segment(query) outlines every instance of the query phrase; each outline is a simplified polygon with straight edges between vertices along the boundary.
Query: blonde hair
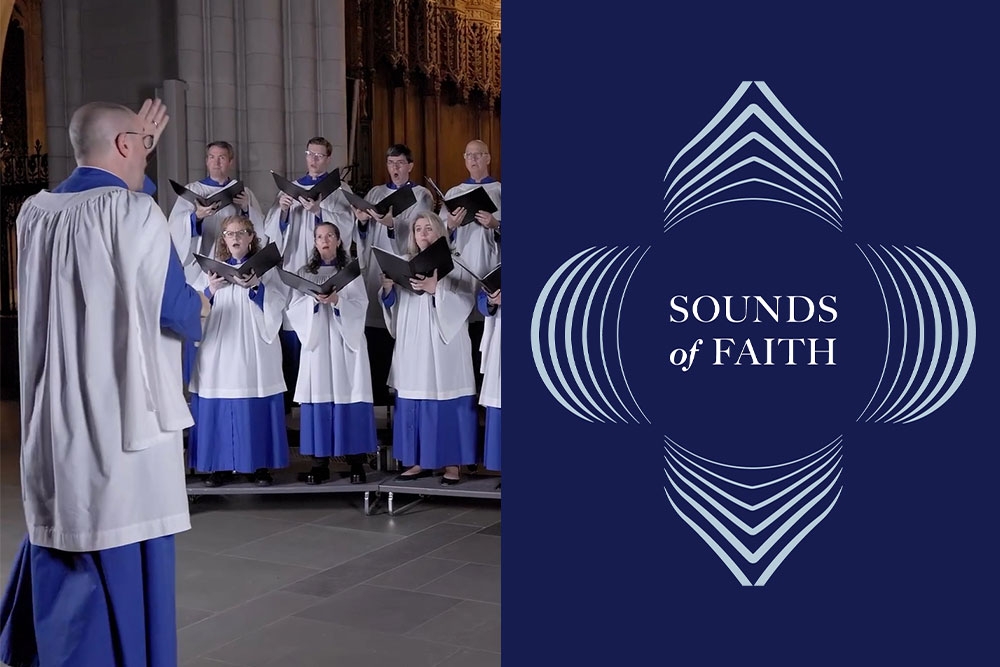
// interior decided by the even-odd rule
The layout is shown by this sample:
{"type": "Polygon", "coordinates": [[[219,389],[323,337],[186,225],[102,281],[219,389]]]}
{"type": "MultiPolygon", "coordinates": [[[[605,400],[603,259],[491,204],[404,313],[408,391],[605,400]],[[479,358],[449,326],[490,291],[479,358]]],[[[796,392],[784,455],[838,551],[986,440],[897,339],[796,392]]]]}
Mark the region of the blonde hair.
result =
{"type": "Polygon", "coordinates": [[[413,229],[416,225],[417,221],[424,219],[431,223],[432,228],[436,231],[439,237],[448,237],[448,231],[445,225],[439,216],[432,211],[421,211],[415,217],[411,226],[411,231],[407,240],[407,252],[411,258],[420,252],[420,250],[416,243],[415,236],[413,229]]]}
{"type": "Polygon", "coordinates": [[[246,256],[248,258],[260,250],[260,240],[255,233],[253,225],[249,218],[243,216],[236,215],[226,217],[222,222],[220,226],[220,232],[216,244],[216,260],[224,262],[229,260],[232,256],[226,243],[224,233],[229,225],[235,223],[239,223],[242,229],[249,231],[253,235],[253,239],[249,246],[248,252],[246,256]]]}

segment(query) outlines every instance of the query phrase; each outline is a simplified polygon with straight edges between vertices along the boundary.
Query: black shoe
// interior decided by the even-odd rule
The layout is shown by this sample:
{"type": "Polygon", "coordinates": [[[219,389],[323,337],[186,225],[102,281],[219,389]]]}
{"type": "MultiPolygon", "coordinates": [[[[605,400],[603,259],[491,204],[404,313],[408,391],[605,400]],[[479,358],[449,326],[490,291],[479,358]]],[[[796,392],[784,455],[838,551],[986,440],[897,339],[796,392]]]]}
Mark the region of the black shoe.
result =
{"type": "Polygon", "coordinates": [[[401,474],[396,477],[396,481],[401,481],[403,482],[412,481],[423,478],[433,476],[433,471],[431,470],[423,469],[417,473],[413,474],[401,474]]]}
{"type": "Polygon", "coordinates": [[[320,484],[330,479],[330,470],[328,466],[314,466],[309,472],[305,474],[304,478],[305,484],[314,485],[320,484]]]}
{"type": "Polygon", "coordinates": [[[216,471],[211,473],[204,481],[205,486],[212,488],[224,485],[227,481],[227,477],[225,473],[220,471],[216,471]]]}
{"type": "Polygon", "coordinates": [[[273,478],[267,469],[258,469],[253,476],[257,485],[261,487],[270,487],[273,483],[273,478]]]}
{"type": "Polygon", "coordinates": [[[446,476],[442,476],[441,481],[441,485],[455,485],[460,483],[461,478],[450,478],[446,476]]]}

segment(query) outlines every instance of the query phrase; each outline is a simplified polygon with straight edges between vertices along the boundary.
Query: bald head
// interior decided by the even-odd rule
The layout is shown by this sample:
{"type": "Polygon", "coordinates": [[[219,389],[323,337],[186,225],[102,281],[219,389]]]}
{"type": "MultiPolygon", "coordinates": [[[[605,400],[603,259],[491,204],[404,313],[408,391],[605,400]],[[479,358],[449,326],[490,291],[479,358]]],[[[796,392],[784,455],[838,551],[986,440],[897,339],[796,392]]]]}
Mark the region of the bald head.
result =
{"type": "Polygon", "coordinates": [[[488,146],[482,140],[474,139],[467,143],[464,155],[466,167],[471,177],[474,181],[479,181],[489,175],[489,167],[491,159],[488,146]]]}
{"type": "Polygon", "coordinates": [[[125,106],[104,102],[92,102],[79,107],[72,117],[69,130],[70,137],[77,163],[81,165],[88,164],[104,158],[115,149],[115,139],[121,132],[141,130],[137,114],[125,106]]]}

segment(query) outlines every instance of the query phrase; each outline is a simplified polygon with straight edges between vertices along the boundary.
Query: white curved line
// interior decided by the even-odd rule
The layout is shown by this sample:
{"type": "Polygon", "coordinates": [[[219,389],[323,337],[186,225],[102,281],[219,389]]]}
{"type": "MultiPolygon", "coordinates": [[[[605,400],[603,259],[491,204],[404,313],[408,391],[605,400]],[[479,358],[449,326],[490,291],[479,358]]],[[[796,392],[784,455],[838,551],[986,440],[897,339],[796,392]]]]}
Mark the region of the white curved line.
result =
{"type": "MultiPolygon", "coordinates": [[[[929,384],[940,359],[941,345],[943,334],[943,327],[940,309],[930,284],[925,275],[913,260],[904,252],[907,248],[895,248],[900,255],[912,266],[925,290],[927,298],[931,304],[933,331],[933,347],[924,377],[922,381],[907,403],[898,409],[888,421],[894,423],[900,421],[900,415],[906,412],[921,397],[929,384]]],[[[923,310],[922,305],[918,302],[917,307],[923,310]]],[[[916,363],[920,363],[920,357],[916,363]]]]}
{"type": "MultiPolygon", "coordinates": [[[[842,472],[835,464],[827,472],[767,516],[759,523],[754,526],[749,525],[700,488],[682,477],[679,478],[701,497],[731,524],[747,535],[752,536],[759,535],[769,527],[788,514],[791,509],[829,478],[836,473],[833,482],[836,483],[842,472]]],[[[672,486],[681,494],[681,490],[672,477],[668,474],[668,478],[672,486]]]]}
{"type": "Polygon", "coordinates": [[[860,421],[878,394],[887,369],[892,339],[892,333],[891,320],[886,292],[873,264],[859,244],[855,244],[868,263],[873,272],[882,295],[885,308],[887,325],[887,339],[885,357],[883,363],[882,371],[874,392],[866,405],[856,419],[856,421],[860,421]]]}
{"type": "MultiPolygon", "coordinates": [[[[554,313],[558,313],[561,309],[563,298],[578,273],[603,249],[603,247],[577,262],[558,289],[552,308],[554,313]]],[[[557,353],[552,355],[552,361],[554,370],[562,388],[577,407],[594,420],[603,423],[603,421],[587,409],[569,385],[563,372],[557,353]]],[[[558,317],[552,317],[548,324],[548,345],[551,350],[557,350],[556,333],[558,317]]],[[[566,310],[565,330],[570,331],[573,323],[573,311],[566,310]]]]}
{"type": "MultiPolygon", "coordinates": [[[[664,214],[672,209],[676,210],[679,206],[716,182],[745,166],[753,164],[758,164],[782,177],[797,186],[803,191],[813,195],[818,203],[826,207],[832,215],[838,222],[842,220],[839,212],[818,194],[790,174],[768,161],[756,156],[751,156],[724,170],[710,179],[679,201],[674,206],[673,202],[680,194],[679,190],[664,208],[664,214]]],[[[697,180],[701,175],[685,184],[685,188],[697,180]]],[[[675,215],[671,212],[667,217],[675,215]]]]}
{"type": "MultiPolygon", "coordinates": [[[[757,132],[753,130],[723,152],[694,177],[685,182],[676,192],[674,196],[685,190],[706,175],[710,173],[717,167],[752,141],[756,141],[796,172],[828,196],[830,201],[838,208],[842,208],[838,200],[841,195],[835,195],[778,147],[757,132]]],[[[672,189],[668,189],[666,194],[670,194],[672,189]]]]}
{"type": "Polygon", "coordinates": [[[964,309],[968,330],[962,364],[956,376],[946,392],[931,406],[919,414],[907,420],[903,423],[910,423],[933,413],[951,397],[962,383],[971,365],[974,354],[976,339],[976,321],[971,300],[964,286],[952,269],[939,258],[923,248],[918,249],[933,259],[953,282],[964,309]]]}
{"type": "Polygon", "coordinates": [[[840,473],[837,477],[820,493],[809,501],[782,523],[756,550],[752,551],[747,547],[720,521],[681,490],[677,489],[677,493],[736,550],[748,563],[758,563],[780,539],[792,529],[797,522],[831,492],[836,483],[840,473]]]}
{"type": "Polygon", "coordinates": [[[611,295],[611,288],[617,280],[619,275],[628,262],[638,249],[638,247],[629,254],[618,268],[606,292],[601,311],[599,326],[600,339],[601,343],[600,348],[603,367],[611,389],[623,410],[628,414],[631,419],[637,423],[640,423],[628,409],[618,393],[609,371],[608,366],[603,334],[606,309],[611,295]]]}
{"type": "MultiPolygon", "coordinates": [[[[936,280],[946,301],[950,324],[950,347],[946,363],[937,383],[920,404],[915,407],[908,413],[897,418],[896,423],[905,423],[908,418],[919,412],[937,396],[949,377],[957,357],[958,343],[958,320],[956,308],[949,287],[940,274],[925,258],[911,249],[907,249],[917,257],[927,268],[932,274],[936,280]]],[[[931,294],[932,301],[935,298],[931,294]]]]}
{"type": "MultiPolygon", "coordinates": [[[[773,465],[763,466],[738,466],[715,461],[699,455],[673,441],[669,436],[664,435],[664,439],[672,446],[685,452],[690,456],[714,465],[725,468],[744,470],[766,470],[779,468],[797,464],[814,457],[818,457],[826,450],[834,447],[842,441],[842,433],[834,438],[831,442],[814,452],[794,460],[787,462],[773,465]]],[[[747,488],[761,488],[756,486],[751,486],[747,488]]]]}
{"type": "Polygon", "coordinates": [[[635,263],[622,291],[622,297],[619,303],[615,332],[616,345],[620,371],[630,396],[638,411],[647,422],[647,424],[651,424],[650,420],[646,416],[637,402],[631,389],[624,371],[620,345],[620,325],[621,311],[623,306],[625,294],[627,292],[628,286],[639,264],[651,247],[647,248],[635,263]]]}
{"type": "MultiPolygon", "coordinates": [[[[584,332],[589,331],[589,322],[592,305],[597,292],[597,288],[602,282],[605,276],[612,266],[629,248],[625,247],[610,260],[604,263],[602,270],[595,283],[595,288],[590,292],[584,312],[583,327],[584,332]]],[[[614,413],[618,420],[624,423],[626,421],[611,404],[599,384],[591,362],[588,336],[584,335],[583,340],[583,354],[589,376],[601,398],[610,411],[614,413]]],[[[605,365],[605,372],[607,375],[607,369],[605,365]]]]}
{"type": "Polygon", "coordinates": [[[588,422],[592,420],[580,413],[570,405],[556,389],[547,371],[542,357],[540,335],[541,317],[545,301],[551,291],[559,280],[562,274],[580,258],[590,252],[594,248],[589,248],[575,255],[561,265],[546,283],[536,302],[532,317],[531,330],[531,342],[533,359],[537,370],[545,386],[550,393],[563,407],[576,416],[588,422]]]}
{"type": "MultiPolygon", "coordinates": [[[[755,103],[751,103],[708,147],[675,177],[666,192],[670,192],[678,182],[685,174],[710,157],[712,153],[738,132],[751,116],[755,116],[763,122],[781,141],[788,148],[803,161],[824,177],[837,193],[837,198],[843,198],[833,178],[790,138],[770,117],[764,110],[755,103]]],[[[754,130],[746,136],[756,138],[764,145],[768,147],[777,154],[784,155],[781,151],[768,140],[754,130]]],[[[796,168],[806,176],[805,171],[795,163],[796,168]]]]}
{"type": "Polygon", "coordinates": [[[743,81],[737,88],[720,110],[709,122],[674,158],[664,175],[663,180],[665,182],[670,171],[681,157],[690,149],[704,138],[736,105],[743,95],[749,88],[752,82],[748,81],[743,81]]]}
{"type": "Polygon", "coordinates": [[[764,570],[754,585],[759,586],[765,585],[769,579],[780,565],[791,552],[822,520],[826,518],[838,501],[844,487],[841,487],[829,506],[783,547],[768,566],[764,570]]]}
{"type": "MultiPolygon", "coordinates": [[[[694,211],[675,221],[668,226],[664,225],[664,233],[674,226],[685,219],[705,210],[712,208],[719,205],[744,201],[764,201],[783,204],[806,211],[812,215],[816,215],[814,212],[799,205],[781,200],[759,197],[745,197],[726,200],[711,204],[694,211]]],[[[819,218],[839,231],[843,231],[840,227],[831,223],[827,219],[819,218]]]]}
{"type": "MultiPolygon", "coordinates": [[[[571,314],[566,321],[564,344],[566,348],[568,363],[574,379],[580,392],[588,401],[593,408],[606,420],[610,422],[615,421],[599,407],[585,386],[577,367],[571,333],[572,314],[576,312],[576,307],[582,292],[592,274],[616,248],[611,248],[599,257],[591,259],[589,268],[578,282],[569,304],[567,312],[571,314]]],[[[588,330],[589,312],[585,309],[582,328],[583,354],[589,370],[590,366],[588,355],[588,330]]],[[[599,284],[594,284],[590,289],[591,298],[596,291],[599,284]]],[[[595,379],[595,387],[600,391],[595,379]]]]}
{"type": "MultiPolygon", "coordinates": [[[[668,216],[667,222],[669,225],[669,218],[678,216],[691,208],[723,191],[750,183],[758,183],[776,188],[800,199],[813,206],[816,206],[815,202],[794,191],[774,182],[754,177],[728,184],[712,191],[681,209],[675,211],[668,216]]],[[[821,209],[817,211],[813,211],[813,214],[828,222],[838,228],[842,226],[840,222],[829,217],[821,209]]]]}
{"type": "Polygon", "coordinates": [[[762,81],[754,81],[756,85],[784,119],[797,130],[796,131],[829,160],[831,164],[837,172],[838,177],[843,178],[839,169],[832,157],[791,114],[774,94],[766,83],[762,81]]]}
{"type": "Polygon", "coordinates": [[[666,487],[664,487],[665,494],[674,510],[689,527],[706,542],[713,551],[742,585],[747,586],[752,586],[751,581],[747,578],[739,567],[726,551],[720,547],[718,543],[699,525],[685,514],[674,501],[666,487]]]}
{"type": "MultiPolygon", "coordinates": [[[[842,447],[838,447],[829,451],[821,457],[802,466],[778,478],[757,484],[747,484],[719,474],[698,464],[688,457],[672,450],[668,449],[669,454],[687,472],[707,485],[711,484],[695,472],[680,460],[683,459],[696,468],[715,478],[732,486],[754,491],[782,483],[799,475],[808,470],[820,468],[824,466],[841,451],[842,447]]],[[[756,510],[756,506],[747,505],[746,509],[756,510]]],[[[725,494],[722,490],[718,488],[719,494],[725,494]]],[[[670,460],[665,456],[665,460],[670,460]]]]}
{"type": "Polygon", "coordinates": [[[875,413],[882,409],[893,393],[902,375],[906,353],[909,342],[906,309],[901,290],[894,274],[890,269],[888,265],[874,246],[869,246],[886,271],[888,276],[892,283],[896,293],[899,304],[902,322],[902,349],[897,369],[892,383],[879,404],[871,413],[865,421],[878,420],[875,413]]]}
{"type": "MultiPolygon", "coordinates": [[[[756,511],[773,503],[790,493],[813,477],[817,475],[828,465],[835,467],[842,458],[839,454],[839,449],[831,453],[828,460],[802,468],[780,480],[773,480],[760,486],[765,486],[781,482],[798,475],[809,469],[809,472],[791,484],[758,503],[748,503],[729,493],[677,461],[680,466],[693,478],[699,481],[705,486],[733,504],[748,511],[756,511]]],[[[741,487],[747,489],[748,485],[723,478],[727,482],[734,486],[741,487]]],[[[665,457],[667,463],[682,480],[687,478],[675,469],[670,460],[665,457]]],[[[676,457],[675,453],[671,452],[672,456],[676,457]]]]}
{"type": "MultiPolygon", "coordinates": [[[[889,415],[907,395],[916,378],[919,368],[919,363],[922,358],[925,344],[925,334],[924,317],[916,287],[909,273],[889,249],[881,246],[898,268],[909,288],[917,318],[917,349],[914,362],[907,382],[892,404],[876,420],[883,422],[889,419],[889,415]]],[[[905,359],[900,359],[902,364],[905,359]]],[[[893,250],[897,250],[894,246],[893,250]]]]}

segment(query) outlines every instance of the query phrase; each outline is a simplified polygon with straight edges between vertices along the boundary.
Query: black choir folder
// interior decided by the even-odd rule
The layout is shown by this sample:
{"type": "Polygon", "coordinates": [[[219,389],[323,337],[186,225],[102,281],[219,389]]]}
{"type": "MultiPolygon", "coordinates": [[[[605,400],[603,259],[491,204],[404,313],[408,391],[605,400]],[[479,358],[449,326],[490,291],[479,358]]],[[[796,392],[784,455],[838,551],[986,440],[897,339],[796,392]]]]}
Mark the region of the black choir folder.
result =
{"type": "Polygon", "coordinates": [[[454,269],[450,247],[445,237],[440,237],[427,248],[409,260],[377,247],[372,249],[382,272],[396,284],[416,294],[421,294],[424,290],[414,290],[410,284],[410,279],[418,279],[432,275],[436,268],[439,281],[454,269]]]}
{"type": "Polygon", "coordinates": [[[279,190],[291,196],[297,200],[300,197],[311,200],[316,200],[320,197],[326,198],[341,186],[340,170],[336,168],[333,172],[329,173],[320,181],[310,187],[304,187],[292,182],[271,170],[272,177],[279,190]]]}
{"type": "Polygon", "coordinates": [[[417,202],[411,186],[399,188],[392,194],[375,204],[351,192],[344,190],[344,194],[352,206],[362,211],[375,211],[380,217],[386,215],[391,207],[393,216],[397,216],[417,202]]]}
{"type": "Polygon", "coordinates": [[[448,199],[444,199],[444,204],[448,211],[452,212],[461,207],[466,208],[466,213],[462,221],[461,227],[475,221],[476,214],[480,211],[491,213],[495,213],[498,209],[482,185],[472,190],[461,195],[448,199]]]}
{"type": "Polygon", "coordinates": [[[488,294],[492,294],[501,288],[501,266],[500,264],[481,277],[476,274],[460,261],[456,259],[454,261],[477,280],[481,284],[488,294]]]}
{"type": "Polygon", "coordinates": [[[223,277],[229,282],[235,284],[237,278],[244,279],[250,275],[263,276],[267,271],[281,263],[282,257],[275,243],[271,242],[240,265],[232,265],[195,253],[194,256],[200,266],[205,273],[214,273],[223,277]]]}
{"type": "Polygon", "coordinates": [[[282,281],[290,287],[308,295],[322,295],[327,296],[342,289],[355,279],[361,275],[359,260],[355,259],[343,269],[339,271],[322,283],[318,283],[278,267],[278,273],[282,281]]]}
{"type": "Polygon", "coordinates": [[[204,197],[171,179],[169,179],[172,188],[178,196],[196,205],[205,206],[210,206],[218,204],[217,209],[221,209],[233,203],[233,198],[245,191],[245,185],[240,181],[234,181],[221,190],[208,197],[204,197]]]}

